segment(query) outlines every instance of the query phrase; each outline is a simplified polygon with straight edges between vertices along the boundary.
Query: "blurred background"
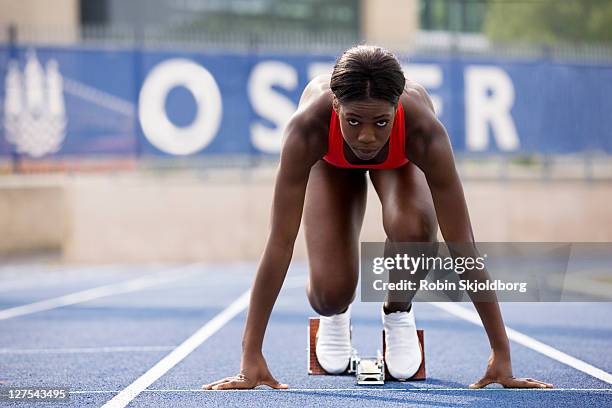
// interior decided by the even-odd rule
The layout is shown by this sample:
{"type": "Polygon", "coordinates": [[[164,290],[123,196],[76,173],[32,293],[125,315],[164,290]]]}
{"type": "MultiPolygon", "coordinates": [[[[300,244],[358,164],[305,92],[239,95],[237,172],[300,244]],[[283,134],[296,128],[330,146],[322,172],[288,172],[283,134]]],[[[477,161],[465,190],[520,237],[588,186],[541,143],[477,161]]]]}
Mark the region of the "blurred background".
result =
{"type": "MultiPolygon", "coordinates": [[[[612,237],[612,128],[612,0],[53,0],[0,0],[0,257],[7,262],[36,259],[64,263],[107,263],[259,260],[267,235],[272,190],[283,129],[296,107],[302,89],[314,75],[330,72],[336,57],[346,48],[360,43],[377,44],[393,50],[403,62],[406,75],[426,87],[439,115],[451,137],[477,241],[610,241],[612,237]]],[[[378,199],[371,188],[361,240],[384,240],[378,199]]],[[[294,257],[306,256],[301,234],[294,257]]]]}

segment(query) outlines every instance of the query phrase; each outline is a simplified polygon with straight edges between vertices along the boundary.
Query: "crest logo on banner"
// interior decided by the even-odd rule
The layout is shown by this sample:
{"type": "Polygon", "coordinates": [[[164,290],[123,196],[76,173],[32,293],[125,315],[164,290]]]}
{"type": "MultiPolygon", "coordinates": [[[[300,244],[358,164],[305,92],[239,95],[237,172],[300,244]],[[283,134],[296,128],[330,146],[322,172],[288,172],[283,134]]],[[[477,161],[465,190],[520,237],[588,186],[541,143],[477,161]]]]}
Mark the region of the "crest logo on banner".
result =
{"type": "Polygon", "coordinates": [[[9,61],[7,74],[5,80],[4,121],[4,128],[7,141],[15,145],[18,153],[37,158],[58,151],[64,141],[67,121],[63,89],[63,78],[60,73],[57,61],[51,58],[47,63],[44,69],[37,57],[34,50],[27,50],[25,68],[21,71],[18,61],[13,59],[9,61]]]}

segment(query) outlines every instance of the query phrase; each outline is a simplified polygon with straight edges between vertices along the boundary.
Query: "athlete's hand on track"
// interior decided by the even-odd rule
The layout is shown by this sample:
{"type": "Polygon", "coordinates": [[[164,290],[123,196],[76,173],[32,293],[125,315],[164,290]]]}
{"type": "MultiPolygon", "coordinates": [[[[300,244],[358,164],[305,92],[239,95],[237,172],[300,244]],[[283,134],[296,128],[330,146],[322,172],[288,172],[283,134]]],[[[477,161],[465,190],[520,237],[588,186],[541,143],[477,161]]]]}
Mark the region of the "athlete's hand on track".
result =
{"type": "Polygon", "coordinates": [[[242,359],[241,370],[239,374],[235,376],[225,378],[202,386],[203,390],[218,390],[241,389],[251,389],[261,385],[266,385],[275,389],[287,389],[288,385],[279,383],[272,375],[267,366],[265,359],[261,353],[254,353],[250,354],[244,354],[242,359]]]}
{"type": "Polygon", "coordinates": [[[503,358],[495,357],[494,352],[490,357],[485,375],[478,382],[469,385],[469,388],[476,389],[483,388],[490,384],[495,383],[502,385],[505,388],[553,388],[552,384],[547,383],[530,378],[515,378],[512,374],[512,370],[510,358],[503,358]]]}

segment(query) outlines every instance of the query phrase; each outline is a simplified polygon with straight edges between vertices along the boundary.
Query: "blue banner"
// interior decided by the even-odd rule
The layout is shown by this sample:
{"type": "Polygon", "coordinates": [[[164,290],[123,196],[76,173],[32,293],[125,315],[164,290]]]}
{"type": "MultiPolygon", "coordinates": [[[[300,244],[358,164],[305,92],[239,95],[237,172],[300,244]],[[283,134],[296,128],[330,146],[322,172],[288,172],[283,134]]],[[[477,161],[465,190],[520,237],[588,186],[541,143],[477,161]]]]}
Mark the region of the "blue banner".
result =
{"type": "MultiPolygon", "coordinates": [[[[243,54],[127,49],[89,49],[73,47],[49,47],[29,48],[2,46],[0,50],[1,99],[0,156],[19,155],[32,158],[55,158],[108,155],[121,157],[278,154],[283,128],[294,111],[303,88],[317,74],[330,72],[335,55],[306,55],[243,54]]],[[[447,129],[456,153],[531,153],[556,154],[592,151],[612,152],[612,66],[539,60],[518,60],[466,57],[413,57],[402,59],[407,77],[423,85],[431,95],[438,116],[447,129]]]]}

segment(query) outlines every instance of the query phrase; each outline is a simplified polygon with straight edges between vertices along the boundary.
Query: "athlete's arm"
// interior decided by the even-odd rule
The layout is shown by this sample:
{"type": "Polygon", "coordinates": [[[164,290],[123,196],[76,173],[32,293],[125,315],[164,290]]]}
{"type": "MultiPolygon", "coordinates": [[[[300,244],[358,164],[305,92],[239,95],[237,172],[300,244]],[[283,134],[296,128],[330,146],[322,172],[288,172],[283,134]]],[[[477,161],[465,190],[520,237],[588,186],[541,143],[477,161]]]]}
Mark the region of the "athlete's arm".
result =
{"type": "Polygon", "coordinates": [[[279,168],[276,179],[271,212],[271,226],[264,252],[259,265],[252,291],[249,310],[243,340],[243,349],[244,353],[261,352],[263,338],[270,314],[283,282],[292,257],[295,240],[300,226],[307,184],[311,167],[323,156],[326,144],[320,143],[321,139],[316,136],[323,131],[316,119],[321,110],[325,111],[325,99],[319,91],[321,79],[316,79],[307,85],[300,99],[298,110],[292,117],[285,128],[279,168]]]}
{"type": "MultiPolygon", "coordinates": [[[[408,90],[409,97],[406,105],[407,115],[407,146],[408,158],[416,164],[425,174],[432,196],[442,235],[447,243],[474,243],[474,237],[462,186],[456,169],[450,140],[445,128],[436,117],[429,97],[422,87],[414,86],[408,90]]],[[[492,352],[487,371],[484,377],[470,387],[480,388],[496,381],[506,387],[515,387],[544,388],[552,385],[535,380],[513,378],[512,371],[509,343],[499,306],[494,292],[490,292],[488,302],[473,301],[488,336],[492,352]]],[[[474,245],[472,254],[476,255],[477,251],[474,245]]],[[[482,271],[483,276],[488,276],[487,271],[482,271]]]]}
{"type": "MultiPolygon", "coordinates": [[[[436,117],[430,104],[427,95],[420,90],[414,90],[408,102],[409,116],[412,120],[408,120],[407,138],[411,139],[406,148],[410,159],[424,172],[431,192],[440,228],[445,241],[449,243],[475,243],[463,190],[455,165],[450,139],[444,127],[436,117]]],[[[502,318],[496,302],[474,302],[481,317],[490,340],[492,349],[499,353],[508,353],[509,345],[502,318]]]]}
{"type": "Polygon", "coordinates": [[[301,109],[293,115],[285,129],[283,146],[281,150],[280,163],[275,182],[270,229],[263,254],[258,267],[252,289],[246,324],[243,336],[241,368],[240,374],[204,385],[203,389],[225,389],[252,388],[263,384],[275,388],[287,388],[287,385],[279,383],[270,373],[262,352],[262,346],[265,332],[273,306],[277,298],[283,283],[292,257],[294,245],[301,221],[305,195],[310,169],[325,152],[320,152],[320,144],[313,143],[313,133],[320,129],[313,128],[311,114],[307,109],[301,109]]]}
{"type": "Polygon", "coordinates": [[[292,118],[286,129],[286,136],[281,153],[280,164],[275,184],[271,214],[271,227],[263,255],[260,262],[253,287],[247,321],[243,339],[243,352],[260,352],[265,331],[272,308],[283,283],[287,270],[291,260],[295,241],[301,221],[305,194],[310,169],[318,159],[312,155],[308,139],[308,127],[303,118],[298,114],[292,118]]]}

